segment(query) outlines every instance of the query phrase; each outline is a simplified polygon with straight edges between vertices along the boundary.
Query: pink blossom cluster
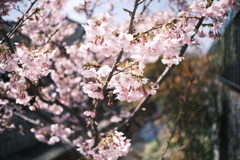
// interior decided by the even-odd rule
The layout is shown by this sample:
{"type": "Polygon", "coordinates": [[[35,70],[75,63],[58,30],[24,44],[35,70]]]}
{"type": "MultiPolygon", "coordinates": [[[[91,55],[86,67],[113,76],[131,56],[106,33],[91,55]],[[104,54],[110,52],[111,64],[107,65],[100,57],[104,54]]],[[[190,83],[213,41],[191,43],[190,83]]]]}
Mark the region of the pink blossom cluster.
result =
{"type": "Polygon", "coordinates": [[[107,134],[105,138],[102,138],[98,145],[99,146],[97,146],[93,148],[94,143],[94,139],[89,139],[85,140],[85,142],[77,144],[79,152],[83,155],[87,157],[87,156],[91,156],[94,160],[116,160],[120,157],[125,156],[129,151],[130,144],[130,140],[126,139],[126,137],[124,137],[122,132],[120,132],[115,131],[107,134]]]}
{"type": "Polygon", "coordinates": [[[50,71],[49,65],[50,66],[49,58],[49,53],[38,50],[30,50],[25,46],[18,45],[16,53],[11,54],[9,51],[8,47],[1,45],[1,49],[2,53],[0,56],[0,72],[3,73],[13,71],[17,71],[18,75],[24,77],[25,77],[31,80],[36,80],[42,76],[46,76],[50,71]]]}
{"type": "MultiPolygon", "coordinates": [[[[149,94],[153,94],[152,95],[156,93],[155,89],[150,87],[150,85],[148,85],[148,79],[144,77],[142,69],[145,65],[141,65],[137,62],[132,62],[134,63],[127,64],[126,69],[118,68],[119,72],[114,75],[110,81],[108,87],[106,88],[113,89],[113,93],[117,95],[116,99],[123,101],[124,100],[131,102],[140,100],[145,97],[149,94]]],[[[83,91],[84,92],[90,97],[94,99],[99,99],[103,100],[104,96],[101,91],[102,91],[103,86],[106,82],[105,83],[106,78],[112,69],[107,65],[102,66],[98,69],[95,69],[100,66],[93,67],[95,66],[93,65],[84,69],[80,69],[81,74],[85,77],[86,81],[81,83],[83,91]]]]}
{"type": "Polygon", "coordinates": [[[19,74],[20,76],[25,77],[33,81],[34,81],[43,76],[46,76],[50,71],[50,66],[51,64],[49,60],[50,59],[49,57],[51,56],[50,53],[39,50],[30,50],[24,46],[18,46],[17,49],[16,53],[18,58],[19,58],[18,62],[20,65],[19,70],[18,68],[19,74]]]}
{"type": "Polygon", "coordinates": [[[25,78],[34,81],[43,76],[46,76],[50,71],[49,64],[50,66],[48,55],[49,53],[42,52],[38,50],[31,50],[31,51],[27,48],[23,46],[18,46],[16,53],[11,54],[6,47],[2,46],[3,51],[0,58],[1,73],[10,72],[8,76],[10,79],[10,81],[5,83],[1,83],[1,87],[6,89],[6,92],[7,96],[16,99],[16,103],[19,104],[27,105],[31,98],[28,94],[26,90],[28,87],[29,89],[29,84],[27,83],[25,78]]]}
{"type": "Polygon", "coordinates": [[[93,80],[89,81],[83,82],[81,84],[83,91],[84,92],[90,97],[95,99],[104,99],[104,97],[101,91],[103,84],[98,82],[103,82],[102,80],[106,78],[111,70],[111,68],[107,65],[104,66],[98,69],[98,71],[96,71],[95,67],[88,68],[84,69],[80,69],[79,71],[86,79],[90,78],[93,80]]]}
{"type": "MultiPolygon", "coordinates": [[[[236,0],[221,0],[219,1],[214,1],[212,5],[211,6],[207,8],[205,7],[206,5],[203,1],[198,3],[199,2],[194,2],[190,5],[191,11],[195,13],[194,15],[201,16],[205,16],[205,20],[210,19],[212,20],[212,26],[210,30],[209,31],[208,36],[213,39],[221,37],[220,28],[222,24],[226,21],[227,13],[228,10],[233,9],[238,9],[240,6],[240,2],[239,2],[236,0]]],[[[203,33],[203,30],[202,32],[198,32],[199,37],[204,37],[208,34],[203,33]]]]}
{"type": "Polygon", "coordinates": [[[110,80],[110,84],[109,88],[114,87],[113,93],[117,95],[116,99],[121,100],[121,101],[125,100],[129,102],[132,102],[140,100],[144,98],[149,94],[153,95],[156,93],[155,88],[151,88],[150,85],[146,84],[148,83],[148,79],[143,77],[142,74],[134,75],[136,74],[126,73],[121,73],[117,76],[114,76],[112,80],[111,82],[110,80]]]}
{"type": "Polygon", "coordinates": [[[55,115],[59,115],[64,111],[62,107],[56,104],[54,104],[50,105],[43,102],[39,99],[36,99],[36,103],[35,103],[31,106],[31,110],[33,110],[33,111],[37,109],[41,109],[46,111],[55,115]]]}
{"type": "MultiPolygon", "coordinates": [[[[69,58],[63,57],[56,58],[57,62],[57,63],[53,64],[55,69],[51,71],[51,78],[55,83],[56,88],[54,88],[54,90],[55,94],[51,94],[51,96],[50,97],[57,98],[64,104],[66,105],[70,105],[72,107],[78,107],[79,103],[83,103],[88,97],[84,95],[82,90],[80,84],[82,80],[81,75],[77,72],[77,68],[78,68],[83,65],[81,59],[82,61],[82,56],[86,56],[87,58],[87,52],[86,54],[82,53],[82,55],[74,46],[74,50],[72,49],[71,48],[72,54],[69,54],[69,58]],[[73,53],[76,52],[76,54],[73,53]]],[[[46,98],[50,96],[46,95],[46,98]]],[[[67,48],[67,52],[69,51],[67,48]]],[[[84,106],[84,104],[81,105],[84,106]]]]}
{"type": "Polygon", "coordinates": [[[32,132],[34,133],[36,138],[40,141],[45,142],[51,145],[55,144],[56,143],[61,141],[66,143],[70,143],[69,139],[68,137],[75,132],[69,128],[64,126],[61,124],[53,124],[49,127],[45,127],[38,129],[36,129],[32,128],[31,131],[32,132]]]}
{"type": "Polygon", "coordinates": [[[157,33],[151,32],[149,33],[153,35],[142,34],[140,33],[135,39],[132,34],[126,34],[125,31],[121,31],[117,30],[113,23],[113,19],[108,12],[103,14],[99,14],[95,16],[91,19],[87,21],[88,25],[85,25],[86,32],[88,45],[91,50],[99,55],[104,55],[107,57],[114,56],[122,50],[127,53],[128,53],[128,57],[141,62],[144,63],[154,61],[150,58],[157,60],[161,56],[163,56],[163,63],[170,65],[174,64],[176,65],[183,59],[178,55],[180,46],[186,43],[192,46],[195,42],[190,38],[194,33],[194,27],[190,26],[183,25],[184,20],[178,19],[173,19],[169,22],[163,25],[157,33]],[[185,31],[183,30],[184,26],[185,31]]]}
{"type": "Polygon", "coordinates": [[[10,98],[16,99],[16,104],[28,105],[29,100],[30,102],[31,96],[29,96],[26,90],[28,87],[28,85],[25,79],[17,74],[13,73],[11,74],[8,75],[8,76],[10,79],[10,81],[5,83],[0,83],[1,88],[5,90],[6,91],[5,95],[10,98]]]}
{"type": "Polygon", "coordinates": [[[84,115],[88,117],[95,118],[96,116],[96,114],[92,111],[84,111],[83,114],[84,115]]]}
{"type": "MultiPolygon", "coordinates": [[[[63,6],[65,6],[67,1],[65,0],[57,1],[59,0],[48,1],[50,0],[42,0],[38,2],[38,9],[39,8],[37,13],[33,15],[29,20],[28,18],[22,27],[21,26],[21,31],[23,34],[28,36],[34,44],[39,45],[45,45],[49,42],[53,41],[58,44],[62,42],[64,38],[74,33],[77,26],[75,23],[69,23],[66,19],[66,15],[62,14],[61,11],[63,10],[63,6]]],[[[31,12],[30,11],[29,16],[33,13],[31,12]]]]}
{"type": "Polygon", "coordinates": [[[18,56],[16,54],[12,54],[12,56],[8,46],[4,45],[5,44],[0,44],[0,53],[1,51],[0,58],[0,72],[3,73],[12,71],[16,69],[17,67],[18,69],[18,56]]]}
{"type": "Polygon", "coordinates": [[[101,13],[94,16],[90,19],[87,20],[87,25],[84,25],[84,30],[85,28],[87,38],[86,41],[88,42],[87,46],[94,52],[98,52],[96,53],[107,57],[111,56],[115,56],[123,49],[124,51],[128,51],[128,47],[130,46],[130,42],[133,38],[132,34],[127,34],[123,31],[119,31],[116,26],[113,25],[113,17],[107,12],[103,13],[101,13]]]}

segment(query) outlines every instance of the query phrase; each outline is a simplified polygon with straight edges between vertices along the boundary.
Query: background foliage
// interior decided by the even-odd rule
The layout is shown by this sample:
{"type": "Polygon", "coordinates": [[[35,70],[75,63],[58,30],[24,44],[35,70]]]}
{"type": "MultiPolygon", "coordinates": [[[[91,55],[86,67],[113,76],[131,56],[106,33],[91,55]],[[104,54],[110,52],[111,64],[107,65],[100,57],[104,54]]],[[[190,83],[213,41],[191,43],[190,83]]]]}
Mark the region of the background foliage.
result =
{"type": "MultiPolygon", "coordinates": [[[[204,160],[212,160],[214,156],[214,147],[217,143],[216,139],[218,126],[217,126],[220,115],[218,111],[218,104],[221,100],[220,90],[222,89],[220,84],[218,83],[216,75],[217,69],[211,62],[215,60],[217,56],[211,55],[204,56],[200,54],[188,54],[185,61],[181,63],[178,67],[174,68],[170,76],[159,87],[160,92],[152,98],[151,104],[156,106],[160,111],[165,113],[164,115],[154,120],[154,123],[160,123],[164,124],[159,135],[156,140],[146,145],[143,159],[146,160],[160,159],[161,155],[164,151],[169,140],[169,146],[164,159],[178,160],[180,159],[189,160],[195,159],[204,160]],[[171,140],[168,138],[172,136],[171,140]]],[[[147,65],[145,73],[154,80],[163,68],[162,63],[158,63],[151,65],[147,65]]]]}

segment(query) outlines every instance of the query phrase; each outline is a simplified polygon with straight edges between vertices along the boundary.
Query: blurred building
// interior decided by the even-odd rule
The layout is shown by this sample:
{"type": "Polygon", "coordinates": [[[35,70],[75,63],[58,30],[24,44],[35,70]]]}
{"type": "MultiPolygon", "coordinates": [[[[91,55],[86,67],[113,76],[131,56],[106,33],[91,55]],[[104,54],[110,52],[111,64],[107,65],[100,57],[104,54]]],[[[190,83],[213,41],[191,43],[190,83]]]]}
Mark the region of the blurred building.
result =
{"type": "Polygon", "coordinates": [[[220,105],[221,117],[219,117],[220,126],[219,131],[219,147],[219,160],[240,160],[240,12],[236,12],[230,11],[228,21],[223,28],[222,37],[214,42],[210,50],[210,54],[217,54],[219,57],[218,61],[214,62],[216,65],[219,72],[219,81],[224,84],[225,84],[223,92],[220,94],[223,94],[220,105]]]}

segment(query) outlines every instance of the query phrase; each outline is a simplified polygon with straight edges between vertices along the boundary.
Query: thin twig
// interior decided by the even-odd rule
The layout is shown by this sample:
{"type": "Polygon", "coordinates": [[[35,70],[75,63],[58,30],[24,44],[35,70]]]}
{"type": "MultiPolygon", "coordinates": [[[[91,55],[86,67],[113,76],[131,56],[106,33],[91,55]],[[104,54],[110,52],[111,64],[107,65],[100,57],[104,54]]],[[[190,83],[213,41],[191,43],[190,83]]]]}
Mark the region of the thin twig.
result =
{"type": "MultiPolygon", "coordinates": [[[[8,100],[10,102],[14,104],[22,107],[23,109],[23,110],[28,112],[29,110],[28,106],[23,105],[19,104],[16,103],[16,99],[15,98],[11,98],[0,94],[0,99],[4,100],[8,100]]],[[[38,110],[37,110],[33,112],[31,112],[35,114],[42,119],[48,123],[54,123],[54,121],[50,118],[38,110]]]]}
{"type": "Polygon", "coordinates": [[[70,113],[78,119],[79,124],[85,127],[86,126],[86,122],[74,111],[69,107],[62,103],[57,99],[53,100],[55,101],[50,101],[43,98],[43,97],[39,92],[36,87],[30,79],[26,78],[25,78],[26,80],[29,84],[33,90],[36,96],[38,96],[41,101],[50,105],[56,104],[62,107],[62,108],[70,113]]]}
{"type": "Polygon", "coordinates": [[[58,29],[56,30],[52,33],[51,33],[49,37],[48,36],[47,34],[44,35],[48,38],[47,43],[46,41],[43,45],[47,44],[51,41],[52,37],[59,31],[58,29]]]}
{"type": "Polygon", "coordinates": [[[121,70],[118,69],[117,71],[119,71],[113,75],[116,75],[120,73],[123,72],[128,69],[132,67],[139,62],[134,62],[134,63],[128,66],[121,70]]]}
{"type": "Polygon", "coordinates": [[[39,10],[39,8],[36,8],[34,12],[33,12],[28,16],[24,19],[21,20],[20,23],[16,24],[14,28],[13,30],[12,28],[12,30],[8,35],[9,38],[13,37],[12,36],[19,27],[27,20],[33,15],[37,13],[39,10]]]}
{"type": "Polygon", "coordinates": [[[40,121],[38,120],[34,120],[24,115],[17,112],[13,112],[13,114],[21,118],[26,121],[31,123],[35,125],[39,125],[40,123],[40,121]]]}
{"type": "MultiPolygon", "coordinates": [[[[32,2],[27,11],[26,11],[24,15],[22,15],[22,16],[18,21],[14,27],[7,35],[8,38],[12,38],[11,37],[20,26],[29,18],[34,14],[38,12],[39,10],[40,9],[35,9],[35,11],[26,18],[24,20],[25,15],[27,15],[38,0],[34,0],[36,1],[32,2]]],[[[4,38],[1,42],[2,43],[6,40],[7,40],[5,37],[4,38]]]]}
{"type": "MultiPolygon", "coordinates": [[[[16,31],[20,36],[29,41],[31,41],[31,39],[27,36],[23,34],[18,30],[16,30],[16,31]]],[[[5,23],[8,27],[12,28],[14,26],[10,23],[12,22],[6,21],[4,21],[1,17],[0,20],[4,22],[4,25],[5,23]]]]}
{"type": "Polygon", "coordinates": [[[117,69],[117,65],[118,65],[121,59],[124,52],[122,49],[119,54],[118,55],[118,56],[115,61],[115,62],[112,67],[112,69],[107,78],[105,85],[103,86],[102,93],[105,94],[106,90],[107,87],[109,82],[110,82],[111,79],[114,74],[115,70],[117,69]]]}
{"type": "Polygon", "coordinates": [[[149,0],[149,1],[145,6],[144,4],[143,9],[141,13],[140,14],[142,15],[150,5],[150,3],[154,0],[149,0]]]}
{"type": "Polygon", "coordinates": [[[170,143],[175,134],[177,127],[178,124],[180,120],[182,113],[183,108],[186,104],[188,102],[189,94],[190,96],[190,91],[192,87],[193,83],[193,80],[191,80],[190,83],[189,87],[188,87],[186,95],[184,99],[183,104],[182,104],[178,114],[177,118],[175,122],[174,127],[171,133],[171,137],[170,135],[168,142],[167,140],[167,145],[163,152],[162,153],[160,160],[164,160],[164,157],[167,152],[168,148],[169,150],[170,143]]]}

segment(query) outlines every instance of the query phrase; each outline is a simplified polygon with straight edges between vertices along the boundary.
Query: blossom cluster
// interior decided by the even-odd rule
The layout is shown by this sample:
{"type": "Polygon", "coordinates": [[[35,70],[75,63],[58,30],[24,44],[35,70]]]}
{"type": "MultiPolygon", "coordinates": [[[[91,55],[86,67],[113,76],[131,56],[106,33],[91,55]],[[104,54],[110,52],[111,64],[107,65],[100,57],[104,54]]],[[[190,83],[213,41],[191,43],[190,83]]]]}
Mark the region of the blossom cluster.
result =
{"type": "MultiPolygon", "coordinates": [[[[215,38],[219,38],[221,35],[220,31],[219,31],[221,26],[226,20],[227,15],[227,11],[232,8],[235,9],[239,7],[240,5],[240,3],[234,0],[222,0],[215,2],[210,6],[206,8],[206,4],[204,2],[200,2],[200,3],[195,2],[190,5],[191,11],[195,13],[193,14],[199,16],[199,15],[203,16],[207,19],[211,18],[212,22],[211,26],[212,26],[208,34],[209,37],[215,39],[215,38]]],[[[202,32],[201,32],[198,33],[199,37],[204,37],[207,35],[202,32]]]]}
{"type": "Polygon", "coordinates": [[[61,9],[62,10],[64,5],[66,5],[67,0],[56,1],[58,0],[51,1],[47,1],[43,0],[38,2],[40,7],[36,8],[37,12],[32,17],[30,12],[28,16],[31,16],[31,18],[26,20],[24,24],[21,28],[21,33],[29,37],[34,44],[39,45],[45,45],[49,42],[53,42],[61,44],[62,43],[64,38],[68,36],[73,34],[78,24],[70,23],[66,20],[66,15],[60,13],[61,9]]]}
{"type": "Polygon", "coordinates": [[[120,132],[115,131],[107,134],[105,138],[102,138],[98,145],[99,146],[94,147],[94,139],[88,139],[83,143],[79,143],[77,144],[79,152],[85,156],[85,157],[89,156],[93,157],[94,160],[116,160],[120,157],[125,156],[129,151],[130,144],[130,140],[126,139],[126,137],[124,137],[122,132],[120,132]]]}
{"type": "Polygon", "coordinates": [[[31,50],[31,51],[27,48],[23,46],[18,46],[16,53],[11,54],[6,46],[2,46],[2,52],[0,60],[0,67],[1,67],[0,71],[3,73],[7,72],[10,80],[9,81],[5,83],[1,83],[1,88],[2,88],[6,89],[6,93],[8,97],[16,99],[16,103],[19,104],[27,105],[31,98],[28,94],[26,90],[26,89],[30,87],[26,80],[27,79],[32,80],[30,81],[35,81],[42,77],[47,75],[51,71],[49,66],[50,66],[49,58],[48,57],[48,53],[45,53],[38,50],[31,50]]]}
{"type": "Polygon", "coordinates": [[[34,133],[36,138],[40,141],[45,142],[51,145],[52,145],[60,141],[61,139],[61,141],[66,143],[70,143],[68,138],[74,131],[69,128],[64,126],[61,124],[53,124],[49,127],[45,127],[38,129],[36,129],[32,128],[31,131],[32,132],[34,133]]]}

